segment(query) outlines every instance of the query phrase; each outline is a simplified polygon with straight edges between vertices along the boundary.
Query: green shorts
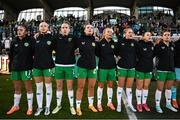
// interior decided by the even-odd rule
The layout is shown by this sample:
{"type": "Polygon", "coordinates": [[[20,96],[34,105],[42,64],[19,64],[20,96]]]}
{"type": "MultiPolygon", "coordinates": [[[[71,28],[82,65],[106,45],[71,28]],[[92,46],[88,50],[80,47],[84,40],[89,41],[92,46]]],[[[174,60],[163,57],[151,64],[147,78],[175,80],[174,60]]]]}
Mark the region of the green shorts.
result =
{"type": "Polygon", "coordinates": [[[133,68],[131,69],[119,68],[117,70],[117,76],[120,77],[124,77],[131,78],[129,77],[134,78],[135,76],[135,69],[133,68]]]}
{"type": "Polygon", "coordinates": [[[38,69],[34,68],[32,73],[34,77],[38,77],[42,76],[43,77],[52,77],[54,73],[54,72],[53,68],[45,69],[38,69]]]}
{"type": "Polygon", "coordinates": [[[12,71],[11,76],[11,80],[21,80],[25,81],[28,80],[32,80],[32,71],[30,70],[26,71],[12,71]]]}
{"type": "Polygon", "coordinates": [[[148,73],[141,72],[136,70],[136,79],[141,80],[148,79],[152,79],[152,72],[148,72],[148,73]]]}
{"type": "Polygon", "coordinates": [[[156,80],[161,81],[173,80],[177,79],[176,78],[175,72],[167,71],[160,71],[158,69],[155,76],[156,80]]]}
{"type": "Polygon", "coordinates": [[[110,81],[116,81],[116,70],[114,69],[99,69],[98,72],[98,81],[102,82],[106,82],[107,80],[110,81]]]}
{"type": "Polygon", "coordinates": [[[82,79],[89,78],[95,78],[96,80],[97,76],[97,69],[96,68],[94,69],[89,69],[78,67],[78,78],[82,79]]]}
{"type": "Polygon", "coordinates": [[[73,77],[74,67],[68,67],[56,66],[55,69],[55,78],[56,80],[63,79],[69,80],[73,80],[73,77]]]}

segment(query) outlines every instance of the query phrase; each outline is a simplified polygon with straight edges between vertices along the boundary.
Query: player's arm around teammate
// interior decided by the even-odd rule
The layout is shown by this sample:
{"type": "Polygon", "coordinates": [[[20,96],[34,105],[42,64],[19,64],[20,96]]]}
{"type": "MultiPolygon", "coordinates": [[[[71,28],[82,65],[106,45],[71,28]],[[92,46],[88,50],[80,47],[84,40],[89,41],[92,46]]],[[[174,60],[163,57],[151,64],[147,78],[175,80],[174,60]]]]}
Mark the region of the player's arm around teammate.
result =
{"type": "Polygon", "coordinates": [[[177,111],[171,104],[171,88],[173,84],[175,79],[174,64],[174,45],[170,40],[171,35],[169,31],[164,31],[162,35],[162,41],[158,42],[160,43],[155,46],[155,55],[158,60],[156,76],[155,75],[157,82],[157,87],[155,95],[156,109],[157,112],[159,113],[163,113],[163,110],[162,110],[160,105],[161,97],[164,86],[165,86],[165,92],[166,104],[166,108],[167,108],[175,112],[177,112],[177,111]]]}
{"type": "Polygon", "coordinates": [[[145,32],[142,38],[143,39],[138,42],[137,51],[137,55],[136,72],[136,94],[137,108],[138,112],[142,112],[143,109],[147,110],[145,111],[150,111],[150,109],[146,103],[148,96],[148,89],[151,81],[153,68],[153,60],[154,54],[153,56],[154,46],[151,40],[151,33],[149,32],[145,32]]]}
{"type": "Polygon", "coordinates": [[[117,54],[120,59],[119,59],[117,67],[118,82],[117,95],[117,103],[118,103],[117,107],[117,111],[120,112],[121,112],[121,103],[122,93],[124,85],[125,83],[126,91],[127,101],[129,106],[131,110],[135,112],[137,110],[133,107],[132,102],[132,86],[134,81],[135,73],[136,55],[136,51],[137,41],[136,41],[133,39],[134,33],[132,29],[130,28],[128,28],[124,30],[124,38],[118,42],[117,49],[117,54]]]}
{"type": "Polygon", "coordinates": [[[70,106],[70,111],[73,116],[74,114],[75,116],[76,112],[74,108],[74,100],[73,81],[73,72],[75,64],[75,49],[77,48],[76,45],[76,38],[69,34],[70,30],[70,25],[68,22],[64,22],[61,26],[58,34],[55,36],[54,41],[54,48],[56,53],[55,60],[55,70],[56,88],[56,92],[57,104],[56,108],[52,111],[53,114],[57,113],[62,107],[61,103],[62,99],[63,91],[63,80],[66,80],[67,84],[68,95],[70,106]]]}
{"type": "Polygon", "coordinates": [[[103,36],[104,36],[102,40],[97,44],[97,50],[96,50],[98,54],[97,54],[99,58],[98,69],[98,81],[97,98],[97,108],[99,112],[103,111],[103,108],[101,103],[103,94],[103,92],[104,85],[107,81],[107,91],[108,101],[107,105],[111,110],[115,110],[115,108],[113,104],[112,105],[113,89],[113,84],[115,80],[116,82],[116,69],[115,52],[115,44],[113,40],[112,39],[113,30],[110,28],[105,28],[103,32],[103,36]]]}
{"type": "Polygon", "coordinates": [[[77,83],[76,100],[76,111],[78,116],[82,115],[81,109],[80,107],[83,94],[83,91],[86,79],[88,80],[88,95],[89,109],[93,111],[93,112],[97,112],[97,111],[93,104],[94,102],[94,88],[96,81],[97,73],[96,66],[95,49],[96,45],[95,41],[95,37],[93,35],[93,26],[89,24],[87,24],[86,26],[85,24],[84,34],[78,40],[78,46],[80,54],[80,58],[79,58],[77,63],[78,69],[78,78],[77,83]]]}
{"type": "Polygon", "coordinates": [[[39,34],[36,40],[34,47],[34,54],[33,75],[36,85],[36,96],[38,107],[36,112],[35,115],[36,116],[40,115],[40,114],[43,110],[43,80],[45,81],[46,93],[46,105],[44,115],[49,115],[50,113],[50,108],[52,97],[52,82],[51,84],[53,72],[52,69],[54,66],[54,62],[52,56],[52,49],[53,51],[52,45],[53,39],[52,35],[48,33],[48,24],[45,22],[41,22],[39,26],[39,34]]]}
{"type": "Polygon", "coordinates": [[[11,109],[7,112],[8,115],[13,113],[19,110],[20,109],[19,105],[21,97],[22,81],[25,83],[25,89],[26,87],[28,106],[27,115],[31,115],[33,111],[32,105],[33,103],[33,96],[31,80],[32,82],[32,76],[31,72],[33,65],[32,67],[33,61],[33,43],[34,39],[28,36],[27,35],[27,27],[24,25],[19,25],[17,28],[17,37],[13,40],[11,44],[9,58],[10,56],[10,68],[12,69],[11,74],[11,79],[13,82],[15,91],[14,96],[14,104],[11,109]]]}

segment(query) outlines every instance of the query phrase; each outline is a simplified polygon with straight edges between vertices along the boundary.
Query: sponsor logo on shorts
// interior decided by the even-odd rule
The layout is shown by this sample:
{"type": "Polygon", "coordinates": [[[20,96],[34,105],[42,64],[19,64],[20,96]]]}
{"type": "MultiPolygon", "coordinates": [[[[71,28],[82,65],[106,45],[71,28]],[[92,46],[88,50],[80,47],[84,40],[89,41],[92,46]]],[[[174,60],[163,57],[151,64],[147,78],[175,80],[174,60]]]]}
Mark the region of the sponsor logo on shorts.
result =
{"type": "Polygon", "coordinates": [[[93,72],[93,74],[96,74],[97,73],[97,69],[94,69],[93,72]]]}
{"type": "Polygon", "coordinates": [[[25,74],[28,79],[31,79],[31,71],[25,71],[25,74]]]}
{"type": "Polygon", "coordinates": [[[125,44],[126,43],[121,43],[121,46],[124,46],[125,44]]]}

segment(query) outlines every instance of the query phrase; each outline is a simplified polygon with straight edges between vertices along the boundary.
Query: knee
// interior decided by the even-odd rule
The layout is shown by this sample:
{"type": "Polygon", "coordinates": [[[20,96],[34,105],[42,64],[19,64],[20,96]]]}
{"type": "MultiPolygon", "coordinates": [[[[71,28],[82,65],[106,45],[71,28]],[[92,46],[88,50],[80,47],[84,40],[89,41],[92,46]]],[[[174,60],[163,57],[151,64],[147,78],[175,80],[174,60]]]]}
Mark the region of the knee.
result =
{"type": "Polygon", "coordinates": [[[90,90],[94,89],[94,85],[88,85],[88,89],[92,89],[90,90]]]}
{"type": "MultiPolygon", "coordinates": [[[[143,86],[143,85],[136,85],[136,87],[138,90],[142,90],[143,86]]],[[[146,86],[144,86],[144,87],[145,87],[146,86]]]]}
{"type": "Polygon", "coordinates": [[[62,90],[62,85],[61,84],[57,84],[56,86],[58,91],[59,89],[59,91],[62,90]]]}
{"type": "Polygon", "coordinates": [[[83,91],[84,87],[83,85],[79,85],[78,87],[78,91],[83,91]]]}
{"type": "Polygon", "coordinates": [[[26,87],[27,94],[28,93],[32,93],[32,87],[28,86],[30,87],[26,87]]]}
{"type": "Polygon", "coordinates": [[[128,84],[127,83],[126,88],[132,88],[132,86],[128,84]]]}
{"type": "Polygon", "coordinates": [[[147,90],[149,87],[149,85],[145,84],[144,85],[143,89],[147,90]]]}
{"type": "Polygon", "coordinates": [[[141,90],[142,90],[142,87],[141,86],[137,86],[136,89],[141,90]]]}
{"type": "Polygon", "coordinates": [[[21,87],[19,86],[15,86],[15,91],[17,94],[21,92],[21,87]]]}
{"type": "Polygon", "coordinates": [[[15,94],[21,94],[21,91],[19,90],[15,90],[15,94]]]}
{"type": "Polygon", "coordinates": [[[123,87],[125,86],[123,85],[118,83],[118,87],[124,88],[123,87]]]}
{"type": "Polygon", "coordinates": [[[109,83],[108,86],[109,88],[113,88],[113,83],[109,83]]]}
{"type": "Polygon", "coordinates": [[[159,91],[163,91],[163,88],[159,87],[156,89],[159,91]]]}
{"type": "Polygon", "coordinates": [[[165,88],[170,90],[172,86],[165,86],[167,87],[165,88]]]}
{"type": "Polygon", "coordinates": [[[104,84],[103,83],[99,83],[98,86],[98,87],[103,88],[104,88],[104,84]]]}
{"type": "Polygon", "coordinates": [[[32,89],[26,89],[26,90],[28,94],[32,93],[32,89]]]}
{"type": "Polygon", "coordinates": [[[72,88],[73,90],[72,85],[68,85],[67,88],[68,90],[72,90],[72,88]]]}

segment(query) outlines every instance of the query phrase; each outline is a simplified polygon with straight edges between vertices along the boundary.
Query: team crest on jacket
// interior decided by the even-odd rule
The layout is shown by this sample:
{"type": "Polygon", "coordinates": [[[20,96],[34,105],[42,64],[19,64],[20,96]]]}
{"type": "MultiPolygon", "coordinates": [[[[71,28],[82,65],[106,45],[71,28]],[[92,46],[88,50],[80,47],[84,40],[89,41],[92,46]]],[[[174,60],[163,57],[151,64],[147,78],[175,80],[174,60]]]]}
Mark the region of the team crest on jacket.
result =
{"type": "Polygon", "coordinates": [[[174,51],[174,49],[175,48],[171,47],[171,50],[174,51]]]}
{"type": "Polygon", "coordinates": [[[15,47],[18,47],[18,44],[15,44],[15,47]]]}
{"type": "Polygon", "coordinates": [[[51,41],[47,41],[47,45],[51,45],[51,41]]]}
{"type": "Polygon", "coordinates": [[[124,44],[126,43],[121,43],[122,46],[126,45],[124,44]]]}
{"type": "Polygon", "coordinates": [[[161,46],[161,49],[165,49],[164,45],[162,48],[161,46]]]}
{"type": "Polygon", "coordinates": [[[103,48],[105,45],[106,44],[102,44],[103,48]]]}
{"type": "Polygon", "coordinates": [[[35,42],[37,43],[41,42],[39,41],[39,40],[35,42]]]}
{"type": "Polygon", "coordinates": [[[25,42],[24,45],[26,47],[30,46],[29,45],[29,43],[25,42]]]}
{"type": "Polygon", "coordinates": [[[81,42],[82,45],[85,45],[85,42],[81,42]]]}
{"type": "Polygon", "coordinates": [[[143,48],[143,51],[147,51],[147,48],[143,48]]]}
{"type": "Polygon", "coordinates": [[[154,50],[154,47],[150,48],[153,50],[154,50]]]}
{"type": "Polygon", "coordinates": [[[95,43],[93,42],[92,41],[92,46],[95,47],[95,43]]]}
{"type": "Polygon", "coordinates": [[[131,46],[134,47],[134,43],[131,43],[131,46]]]}
{"type": "Polygon", "coordinates": [[[72,40],[72,38],[68,38],[68,42],[71,42],[72,40]]]}
{"type": "Polygon", "coordinates": [[[114,49],[114,45],[111,45],[111,48],[114,49]]]}

